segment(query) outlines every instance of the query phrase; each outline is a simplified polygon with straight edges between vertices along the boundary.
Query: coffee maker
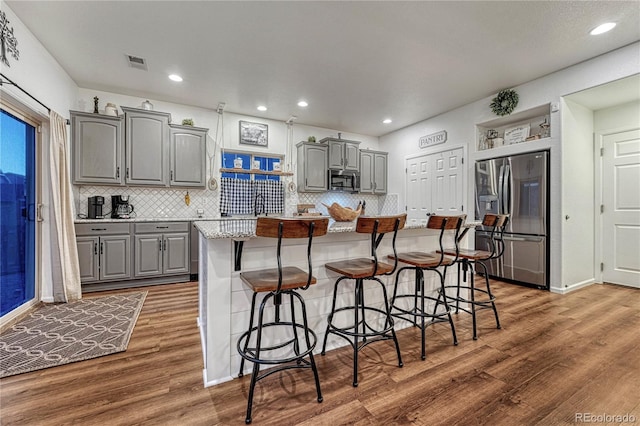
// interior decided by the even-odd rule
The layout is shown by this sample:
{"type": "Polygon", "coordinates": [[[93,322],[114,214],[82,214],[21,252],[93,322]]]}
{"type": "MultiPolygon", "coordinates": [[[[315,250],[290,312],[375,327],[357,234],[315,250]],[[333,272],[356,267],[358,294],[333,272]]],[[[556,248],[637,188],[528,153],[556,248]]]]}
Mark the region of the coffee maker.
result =
{"type": "Polygon", "coordinates": [[[129,195],[112,195],[112,208],[111,217],[119,219],[126,219],[130,218],[130,214],[134,211],[133,205],[129,203],[129,195]]]}
{"type": "Polygon", "coordinates": [[[88,198],[88,212],[87,217],[90,219],[104,219],[103,213],[104,197],[100,196],[93,196],[88,198]]]}

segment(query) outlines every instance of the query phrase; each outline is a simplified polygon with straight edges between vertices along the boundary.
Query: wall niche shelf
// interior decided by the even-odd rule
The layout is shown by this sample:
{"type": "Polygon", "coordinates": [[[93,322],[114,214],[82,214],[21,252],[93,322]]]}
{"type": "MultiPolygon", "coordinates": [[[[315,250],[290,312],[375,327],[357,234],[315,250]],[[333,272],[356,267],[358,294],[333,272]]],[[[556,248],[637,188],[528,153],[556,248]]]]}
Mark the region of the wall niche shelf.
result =
{"type": "Polygon", "coordinates": [[[293,172],[271,171],[266,171],[253,169],[249,170],[247,169],[225,168],[220,168],[220,172],[223,173],[249,174],[263,175],[278,176],[293,176],[293,172]]]}
{"type": "MultiPolygon", "coordinates": [[[[507,116],[498,118],[482,123],[476,124],[476,148],[478,153],[482,151],[502,151],[508,147],[534,142],[538,145],[546,146],[551,139],[551,113],[550,104],[546,104],[507,116]]],[[[514,149],[517,150],[529,151],[529,149],[523,147],[514,149]]],[[[510,148],[505,151],[512,151],[510,148]]]]}

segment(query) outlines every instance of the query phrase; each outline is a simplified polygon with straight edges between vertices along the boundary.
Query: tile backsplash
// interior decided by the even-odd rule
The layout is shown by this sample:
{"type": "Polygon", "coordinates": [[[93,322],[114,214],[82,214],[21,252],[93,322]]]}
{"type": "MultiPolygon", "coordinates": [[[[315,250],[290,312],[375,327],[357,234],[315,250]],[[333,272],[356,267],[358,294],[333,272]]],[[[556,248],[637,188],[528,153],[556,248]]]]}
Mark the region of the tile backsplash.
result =
{"type": "MultiPolygon", "coordinates": [[[[103,210],[106,216],[111,210],[111,195],[129,195],[129,201],[134,206],[136,217],[149,218],[198,218],[211,219],[220,217],[219,204],[219,189],[214,191],[207,189],[188,189],[133,187],[101,186],[85,186],[73,185],[76,214],[80,217],[86,217],[88,208],[88,198],[97,195],[105,197],[105,204],[103,210]],[[186,206],[185,197],[188,191],[190,199],[190,205],[186,206]],[[197,213],[198,209],[204,210],[202,216],[197,213]]],[[[290,216],[297,211],[297,204],[301,203],[310,204],[315,204],[318,211],[326,215],[326,209],[321,203],[329,205],[336,202],[343,206],[356,208],[360,201],[366,201],[366,210],[368,214],[377,214],[384,215],[397,214],[399,210],[397,194],[389,194],[382,196],[363,194],[353,194],[337,192],[315,193],[298,193],[290,183],[290,178],[284,179],[285,194],[285,215],[290,216]]]]}

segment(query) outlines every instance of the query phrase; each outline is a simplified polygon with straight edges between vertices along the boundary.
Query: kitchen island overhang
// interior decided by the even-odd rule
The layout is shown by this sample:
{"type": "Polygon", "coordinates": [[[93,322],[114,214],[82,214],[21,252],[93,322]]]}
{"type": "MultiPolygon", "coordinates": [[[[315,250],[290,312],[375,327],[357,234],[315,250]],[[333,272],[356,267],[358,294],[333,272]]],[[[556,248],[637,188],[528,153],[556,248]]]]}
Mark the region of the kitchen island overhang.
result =
{"type": "MultiPolygon", "coordinates": [[[[194,222],[200,233],[199,290],[199,312],[198,323],[201,335],[204,364],[203,376],[205,388],[231,380],[238,376],[240,360],[236,347],[237,340],[248,326],[252,292],[239,278],[240,272],[276,267],[275,245],[272,240],[255,236],[256,219],[224,219],[194,222]],[[238,254],[238,245],[241,241],[242,249],[238,254]]],[[[323,342],[328,316],[331,309],[333,285],[338,275],[324,268],[325,263],[360,257],[370,257],[370,235],[355,233],[355,222],[331,222],[327,236],[314,239],[312,252],[313,274],[317,278],[317,283],[301,293],[306,302],[309,325],[317,334],[319,342],[323,342]]],[[[407,224],[406,228],[398,232],[396,243],[398,251],[431,251],[437,249],[439,231],[427,230],[424,224],[407,224]]],[[[307,269],[306,239],[283,240],[282,255],[283,265],[307,269]]],[[[365,288],[365,295],[368,304],[383,306],[382,292],[374,288],[365,288]]],[[[352,285],[347,285],[342,293],[338,295],[337,303],[352,303],[353,297],[352,285]]],[[[390,236],[385,236],[379,248],[380,258],[392,253],[390,236]]],[[[349,344],[344,340],[331,335],[327,343],[327,349],[331,350],[349,344]]],[[[427,288],[434,291],[440,284],[435,274],[426,274],[425,279],[427,288]]],[[[414,284],[413,273],[403,273],[400,285],[410,288],[414,284]]],[[[395,276],[383,277],[390,298],[393,293],[395,276]]],[[[456,272],[455,268],[447,271],[447,282],[455,284],[456,272]]],[[[408,327],[408,322],[396,320],[396,329],[408,327]]],[[[314,350],[315,355],[320,353],[321,345],[317,345],[314,350]]],[[[251,368],[245,364],[246,373],[251,368]]]]}

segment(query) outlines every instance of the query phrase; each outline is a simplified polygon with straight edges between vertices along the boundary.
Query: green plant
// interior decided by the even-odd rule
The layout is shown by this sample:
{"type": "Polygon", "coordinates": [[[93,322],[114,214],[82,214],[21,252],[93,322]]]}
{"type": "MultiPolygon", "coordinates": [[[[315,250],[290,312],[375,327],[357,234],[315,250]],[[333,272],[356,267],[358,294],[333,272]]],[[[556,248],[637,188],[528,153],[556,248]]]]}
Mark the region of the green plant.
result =
{"type": "Polygon", "coordinates": [[[315,136],[309,136],[308,138],[308,142],[316,142],[316,140],[315,136]]]}
{"type": "Polygon", "coordinates": [[[182,120],[182,125],[189,126],[193,126],[194,124],[193,119],[189,118],[187,118],[182,120]]]}
{"type": "Polygon", "coordinates": [[[516,91],[512,89],[506,89],[499,92],[496,97],[492,99],[490,106],[492,110],[496,115],[503,116],[510,114],[516,107],[519,101],[519,97],[516,91]]]}

